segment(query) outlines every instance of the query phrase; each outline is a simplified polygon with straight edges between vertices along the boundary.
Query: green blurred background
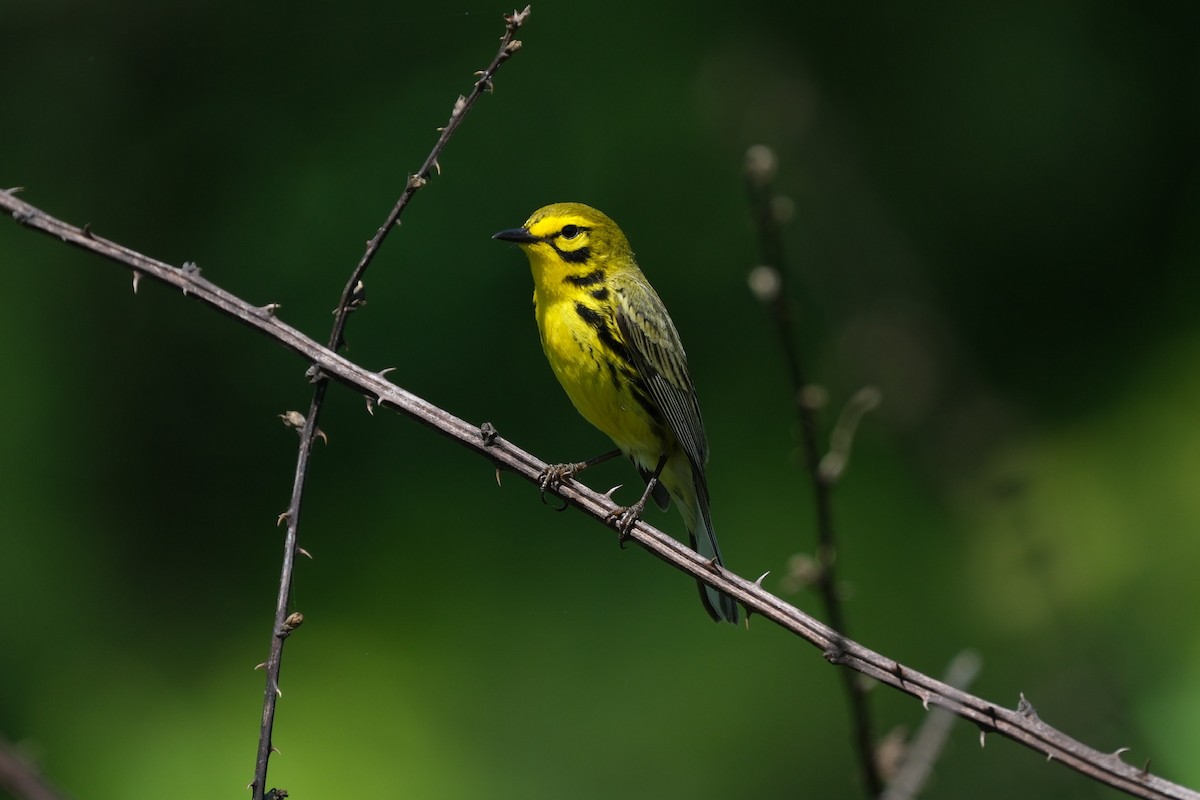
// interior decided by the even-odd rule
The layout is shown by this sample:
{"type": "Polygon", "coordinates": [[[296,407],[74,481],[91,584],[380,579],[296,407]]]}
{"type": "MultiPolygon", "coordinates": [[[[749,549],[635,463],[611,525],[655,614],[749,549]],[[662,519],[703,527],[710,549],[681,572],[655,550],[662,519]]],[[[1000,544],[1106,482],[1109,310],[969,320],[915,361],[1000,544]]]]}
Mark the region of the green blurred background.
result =
{"type": "MultiPolygon", "coordinates": [[[[933,675],[967,646],[983,655],[976,692],[1011,708],[1023,691],[1049,723],[1177,781],[1200,786],[1200,490],[1199,174],[1200,14],[1194,4],[1056,3],[835,5],[748,0],[742,3],[544,3],[534,7],[520,52],[464,125],[369,274],[369,305],[351,320],[349,355],[408,389],[553,461],[589,457],[607,447],[558,389],[537,346],[525,258],[488,237],[551,200],[588,201],[621,223],[682,332],[706,414],[715,520],[730,567],[780,592],[792,556],[814,548],[812,502],[797,467],[795,427],[779,346],[745,279],[757,257],[740,174],[746,147],[764,142],[780,154],[779,187],[794,203],[787,239],[803,350],[832,401],[826,422],[860,385],[879,385],[885,405],[865,421],[835,507],[851,633],[867,645],[933,675]]],[[[307,497],[295,599],[308,621],[288,645],[270,782],[297,797],[698,798],[860,797],[838,677],[817,651],[759,620],[747,631],[709,623],[689,581],[575,512],[555,514],[519,479],[497,486],[489,464],[395,414],[367,415],[360,397],[331,391],[307,497]]],[[[126,271],[4,222],[0,227],[0,336],[5,343],[0,500],[0,729],[77,798],[241,797],[252,773],[268,642],[296,438],[274,415],[308,406],[305,363],[226,319],[145,280],[135,297],[126,271]]],[[[173,264],[195,260],[208,278],[255,303],[280,302],[284,319],[323,341],[342,282],[476,70],[491,58],[506,8],[485,3],[234,4],[6,2],[0,57],[0,182],[52,213],[173,264]]],[[[926,797],[1115,797],[1036,754],[958,725],[926,797]]],[[[872,693],[879,732],[922,722],[918,702],[883,689],[872,693]]],[[[617,462],[586,476],[594,488],[637,481],[617,462]]],[[[682,535],[678,515],[653,512],[649,521],[682,535]]],[[[788,598],[818,613],[813,594],[788,598]]]]}

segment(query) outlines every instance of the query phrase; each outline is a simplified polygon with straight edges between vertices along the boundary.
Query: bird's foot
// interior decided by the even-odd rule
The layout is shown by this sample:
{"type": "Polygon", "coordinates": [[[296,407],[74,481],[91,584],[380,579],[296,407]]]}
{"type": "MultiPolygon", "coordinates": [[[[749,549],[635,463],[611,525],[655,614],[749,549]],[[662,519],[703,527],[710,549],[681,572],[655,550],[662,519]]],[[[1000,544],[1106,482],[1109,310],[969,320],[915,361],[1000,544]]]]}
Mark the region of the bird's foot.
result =
{"type": "Polygon", "coordinates": [[[640,520],[646,504],[646,498],[644,495],[639,501],[628,507],[618,507],[606,515],[605,521],[610,524],[615,523],[618,531],[618,545],[623,549],[635,524],[640,520]]]}
{"type": "MultiPolygon", "coordinates": [[[[586,468],[588,464],[583,462],[571,463],[549,465],[542,470],[538,477],[538,484],[540,491],[540,499],[546,504],[545,495],[547,491],[553,492],[564,483],[571,480],[579,472],[586,468]]],[[[563,510],[566,506],[565,502],[558,510],[563,510]]]]}

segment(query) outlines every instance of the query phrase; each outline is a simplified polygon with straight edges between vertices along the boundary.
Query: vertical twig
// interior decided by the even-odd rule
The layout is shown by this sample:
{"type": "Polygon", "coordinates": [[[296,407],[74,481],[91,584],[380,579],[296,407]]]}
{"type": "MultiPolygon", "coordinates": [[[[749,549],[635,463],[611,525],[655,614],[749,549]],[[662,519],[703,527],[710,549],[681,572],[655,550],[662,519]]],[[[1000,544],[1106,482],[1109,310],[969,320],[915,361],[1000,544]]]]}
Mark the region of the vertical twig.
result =
{"type": "MultiPolygon", "coordinates": [[[[277,603],[268,658],[265,663],[266,683],[254,778],[250,786],[253,800],[263,800],[276,795],[276,790],[265,791],[268,764],[273,747],[272,734],[277,701],[280,694],[279,681],[284,641],[295,627],[288,622],[293,568],[298,547],[298,528],[309,461],[314,440],[318,433],[317,425],[328,386],[328,379],[315,365],[306,373],[315,384],[312,400],[301,430],[293,489],[288,509],[284,516],[288,523],[277,603]]],[[[477,79],[470,94],[457,98],[447,124],[439,130],[440,135],[419,170],[408,177],[404,190],[383,223],[369,242],[362,257],[347,282],[335,311],[335,319],[327,347],[336,353],[344,343],[344,334],[349,314],[365,304],[363,277],[388,234],[397,224],[401,215],[416,192],[426,184],[434,171],[440,172],[439,157],[463,119],[483,93],[492,91],[495,72],[522,47],[515,35],[529,16],[530,6],[505,16],[505,31],[498,51],[486,69],[476,73],[477,79]]]]}
{"type": "MultiPolygon", "coordinates": [[[[783,200],[772,192],[777,159],[770,149],[760,145],[749,148],[746,164],[747,185],[762,262],[751,274],[751,286],[756,296],[767,308],[774,322],[791,382],[800,431],[804,462],[812,487],[815,505],[817,537],[815,583],[822,600],[830,626],[842,637],[849,636],[836,579],[836,541],[833,522],[831,491],[845,464],[845,455],[837,459],[836,469],[823,462],[818,429],[818,412],[823,402],[823,392],[808,383],[791,315],[785,283],[786,263],[780,223],[783,200]]],[[[871,798],[878,796],[883,787],[875,759],[872,720],[864,687],[852,671],[840,670],[850,707],[854,740],[865,790],[871,798]]],[[[873,396],[851,406],[869,407],[878,398],[873,396]]],[[[849,406],[844,416],[856,421],[861,412],[851,415],[849,406]]],[[[832,452],[848,453],[848,444],[832,452]]]]}

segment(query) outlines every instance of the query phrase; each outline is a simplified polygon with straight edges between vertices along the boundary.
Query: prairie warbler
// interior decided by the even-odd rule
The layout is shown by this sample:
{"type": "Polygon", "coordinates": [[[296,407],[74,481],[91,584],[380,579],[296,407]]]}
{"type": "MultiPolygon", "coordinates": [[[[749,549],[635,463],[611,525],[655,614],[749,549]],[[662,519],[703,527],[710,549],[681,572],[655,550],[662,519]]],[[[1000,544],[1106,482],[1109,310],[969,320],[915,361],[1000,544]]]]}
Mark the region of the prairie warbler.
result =
{"type": "MultiPolygon", "coordinates": [[[[635,523],[651,495],[664,510],[673,498],[690,533],[692,548],[717,564],[723,563],[711,520],[705,470],[708,448],[700,411],[681,341],[664,305],[639,268],[624,233],[608,216],[584,204],[560,203],[538,209],[521,228],[500,231],[493,238],[517,243],[528,256],[533,274],[535,313],[543,348],[557,378],[580,414],[613,440],[618,449],[590,461],[552,466],[543,475],[543,488],[569,479],[583,469],[622,453],[633,461],[648,486],[638,502],[616,515],[623,533],[635,523]]],[[[700,582],[702,604],[714,620],[736,623],[739,615],[733,598],[700,582]]]]}

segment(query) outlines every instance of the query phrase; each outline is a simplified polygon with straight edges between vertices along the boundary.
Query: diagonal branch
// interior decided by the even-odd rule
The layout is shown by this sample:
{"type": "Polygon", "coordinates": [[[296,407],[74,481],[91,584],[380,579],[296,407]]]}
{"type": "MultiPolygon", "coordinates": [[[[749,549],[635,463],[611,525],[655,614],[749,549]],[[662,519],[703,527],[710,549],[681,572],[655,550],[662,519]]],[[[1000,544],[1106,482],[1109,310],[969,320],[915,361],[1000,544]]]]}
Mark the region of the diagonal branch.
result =
{"type": "MultiPolygon", "coordinates": [[[[879,800],[914,800],[919,797],[933,771],[933,767],[941,753],[955,720],[954,716],[942,708],[934,708],[927,715],[917,733],[905,749],[897,770],[890,778],[879,800]]],[[[982,660],[976,652],[968,650],[956,655],[947,668],[944,680],[949,685],[965,690],[976,677],[982,665],[982,660]]]]}
{"type": "MultiPolygon", "coordinates": [[[[1031,705],[1024,701],[1015,709],[1004,708],[919,672],[847,638],[754,583],[723,568],[715,568],[695,551],[640,520],[630,533],[630,538],[655,557],[735,598],[748,610],[799,636],[822,651],[826,659],[921,700],[924,707],[939,707],[976,724],[982,737],[995,732],[1104,784],[1134,796],[1156,800],[1200,800],[1200,793],[1121,761],[1122,750],[1103,754],[1042,721],[1031,705]]],[[[546,463],[499,436],[490,425],[476,426],[465,421],[335,353],[279,320],[265,307],[257,307],[225,291],[194,271],[174,267],[64,222],[17,198],[13,190],[0,191],[0,208],[10,213],[18,223],[113,261],[160,282],[263,333],[318,367],[324,374],[381,405],[390,407],[536,485],[546,463]]],[[[568,503],[615,530],[612,512],[618,507],[611,499],[578,483],[567,483],[554,490],[568,503]]]]}
{"type": "MultiPolygon", "coordinates": [[[[292,492],[288,510],[282,518],[288,522],[280,581],[268,659],[265,663],[266,681],[254,778],[250,786],[254,800],[264,800],[268,763],[273,749],[272,734],[279,689],[279,679],[284,643],[298,622],[288,623],[294,618],[288,615],[293,571],[298,545],[298,529],[311,452],[319,430],[317,426],[328,386],[326,375],[314,366],[307,374],[315,385],[309,409],[302,425],[292,492]]],[[[404,190],[381,226],[367,244],[364,254],[348,279],[335,312],[335,318],[327,347],[335,352],[341,349],[349,315],[364,304],[363,278],[387,236],[398,224],[401,215],[416,192],[427,183],[432,171],[439,168],[438,159],[465,116],[484,92],[492,90],[494,73],[522,46],[515,36],[531,12],[528,6],[505,17],[505,31],[499,48],[488,66],[477,74],[477,79],[470,94],[457,97],[447,124],[439,129],[440,135],[418,171],[408,177],[404,190]]]]}

